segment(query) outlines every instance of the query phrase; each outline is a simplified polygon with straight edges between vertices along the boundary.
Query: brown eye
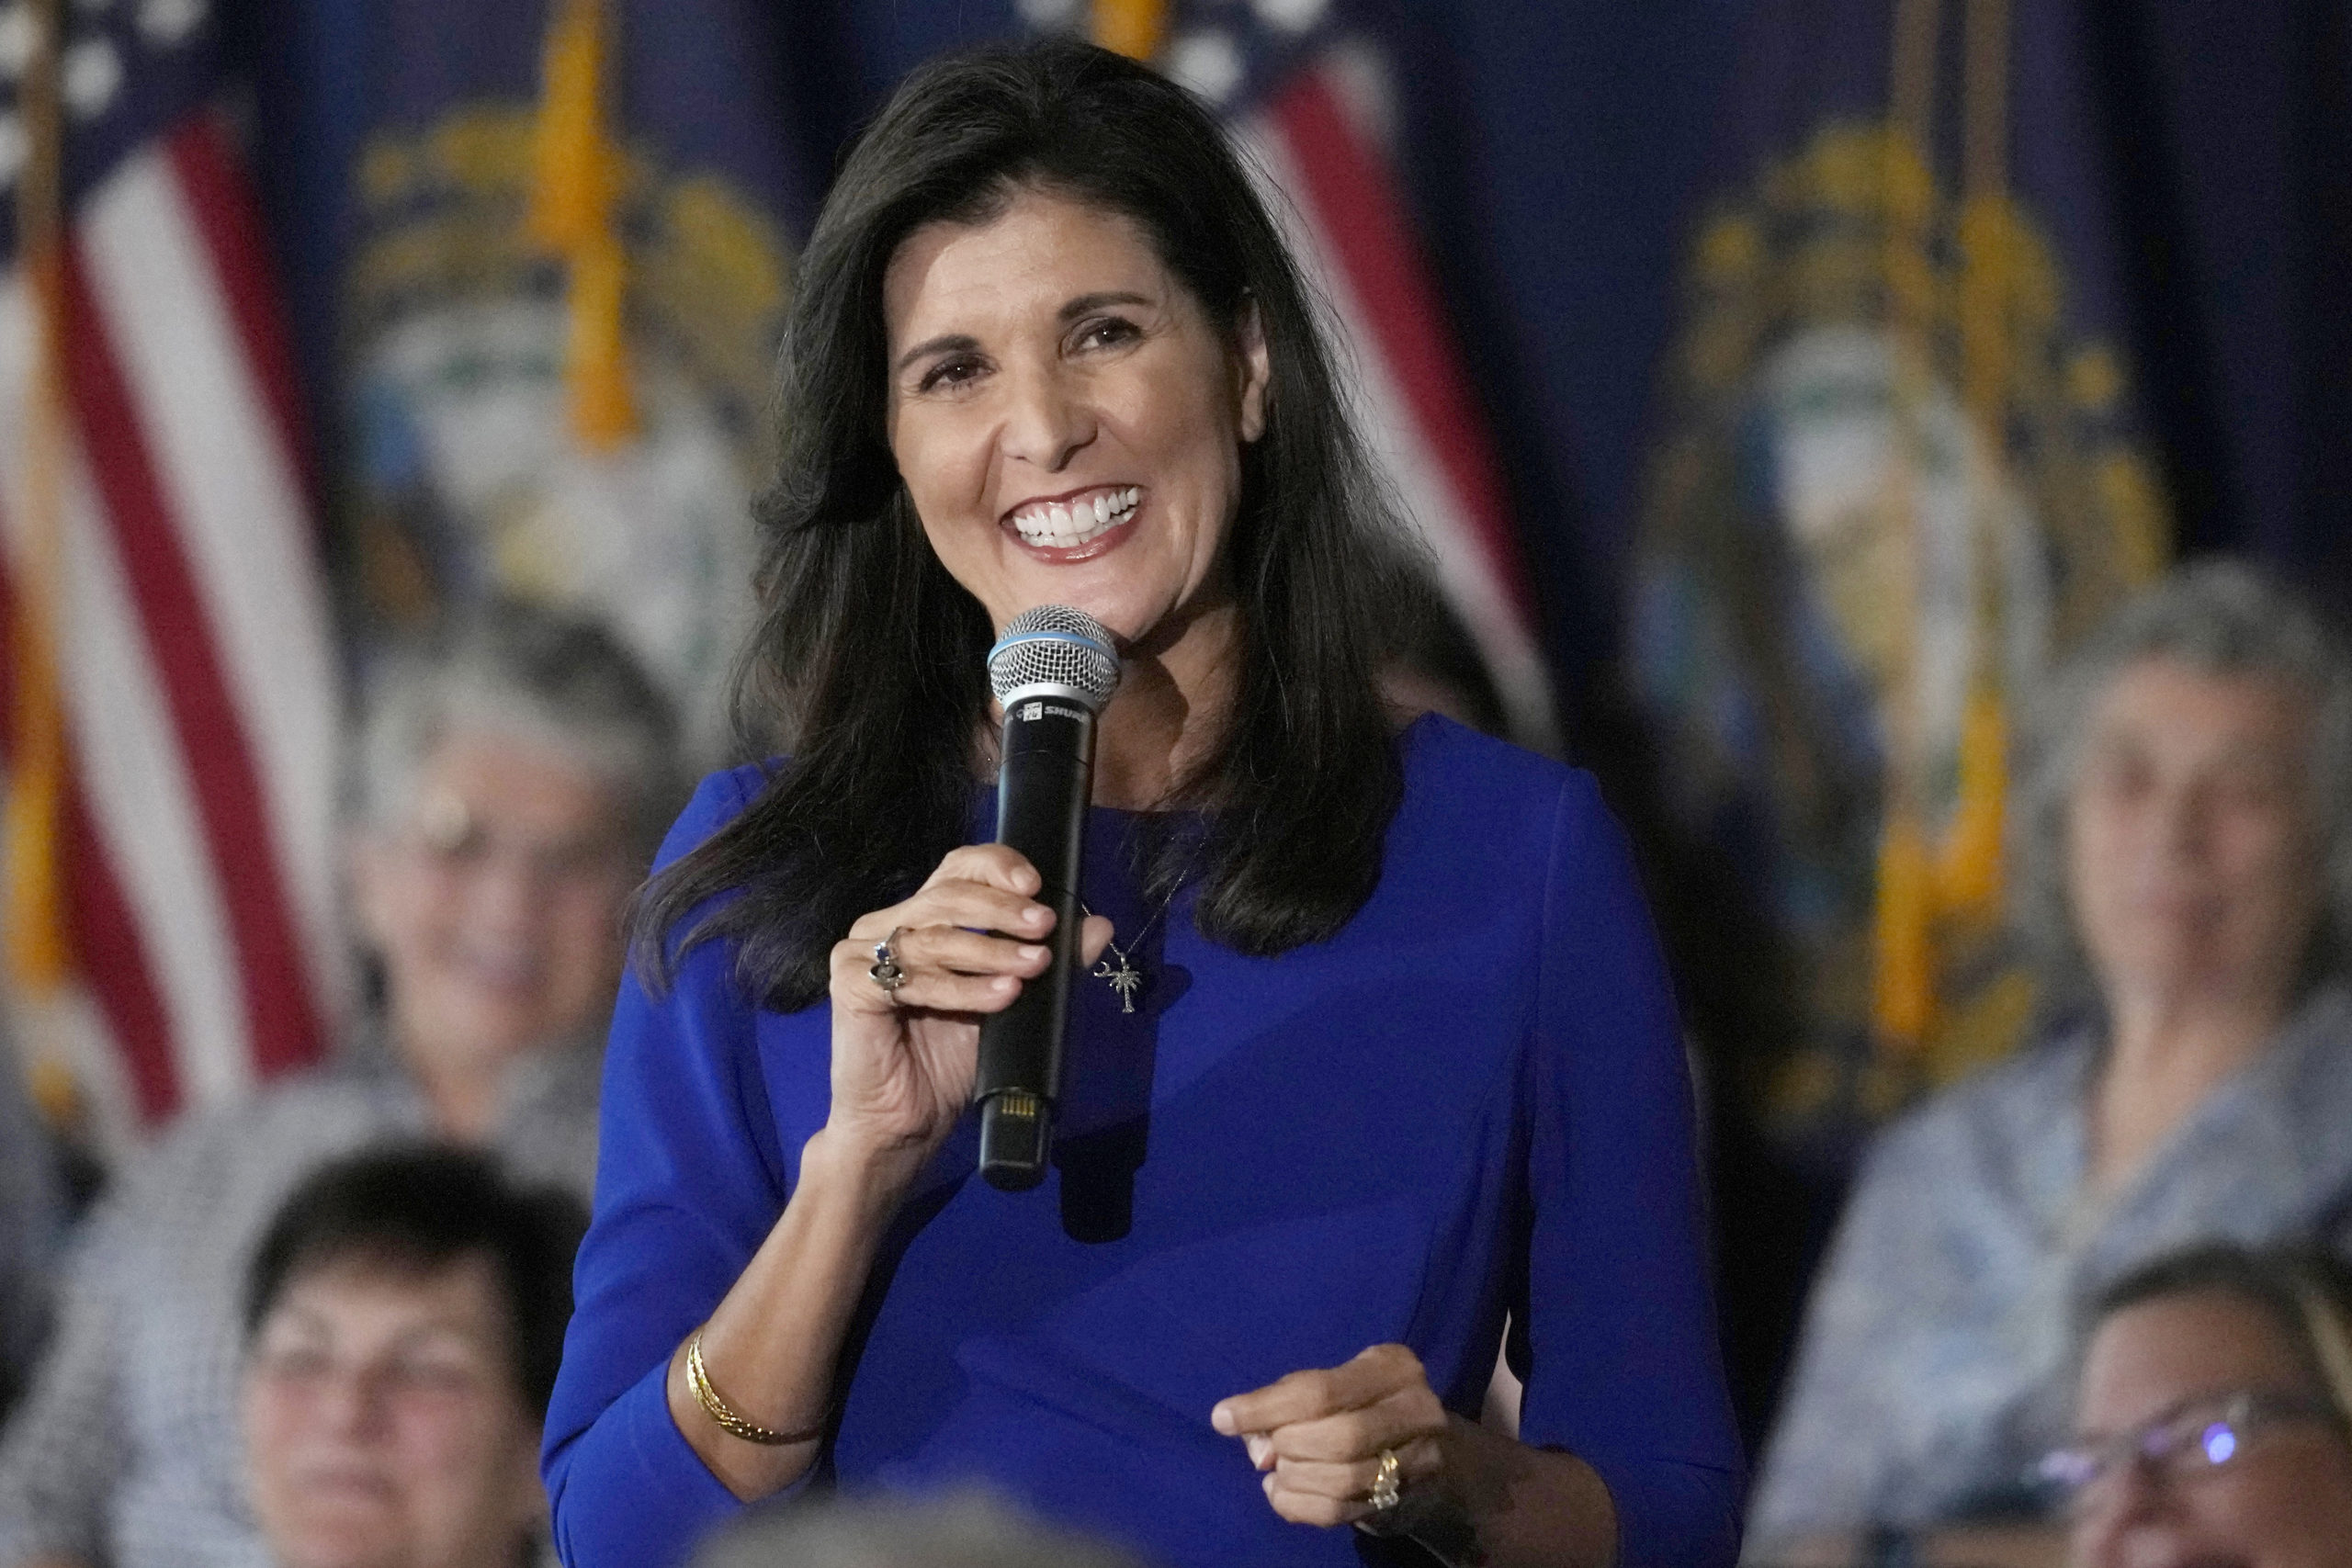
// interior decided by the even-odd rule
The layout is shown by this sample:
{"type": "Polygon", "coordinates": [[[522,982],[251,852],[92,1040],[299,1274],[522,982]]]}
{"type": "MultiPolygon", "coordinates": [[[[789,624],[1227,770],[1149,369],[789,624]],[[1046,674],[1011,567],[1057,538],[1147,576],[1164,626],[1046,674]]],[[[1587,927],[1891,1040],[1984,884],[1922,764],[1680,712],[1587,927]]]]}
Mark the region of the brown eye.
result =
{"type": "Polygon", "coordinates": [[[468,1359],[449,1354],[408,1354],[393,1359],[386,1370],[386,1383],[395,1393],[426,1396],[447,1396],[469,1392],[482,1381],[477,1369],[468,1359]]]}
{"type": "Polygon", "coordinates": [[[1114,346],[1134,341],[1141,336],[1140,329],[1132,321],[1117,317],[1103,317],[1087,322],[1080,328],[1075,344],[1080,349],[1114,346]]]}
{"type": "Polygon", "coordinates": [[[927,392],[943,388],[952,389],[968,384],[979,375],[981,367],[977,360],[963,355],[940,361],[926,371],[919,383],[919,390],[927,392]]]}

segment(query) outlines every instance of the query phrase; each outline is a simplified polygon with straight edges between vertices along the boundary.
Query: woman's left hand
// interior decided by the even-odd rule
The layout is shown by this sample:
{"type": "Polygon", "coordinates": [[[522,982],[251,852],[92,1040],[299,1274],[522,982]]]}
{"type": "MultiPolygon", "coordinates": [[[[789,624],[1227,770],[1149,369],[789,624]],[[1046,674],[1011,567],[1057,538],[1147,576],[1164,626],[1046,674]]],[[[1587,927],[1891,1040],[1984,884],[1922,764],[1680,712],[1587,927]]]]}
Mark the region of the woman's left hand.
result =
{"type": "Polygon", "coordinates": [[[1423,1367],[1409,1348],[1393,1343],[1371,1347],[1340,1367],[1294,1371],[1268,1386],[1219,1402],[1210,1416],[1216,1431],[1243,1438],[1275,1512],[1291,1522],[1325,1527],[1351,1524],[1375,1512],[1368,1498],[1379,1474],[1383,1450],[1396,1453],[1399,1488],[1429,1483],[1443,1467],[1440,1438],[1448,1427],[1448,1414],[1429,1384],[1423,1367]]]}

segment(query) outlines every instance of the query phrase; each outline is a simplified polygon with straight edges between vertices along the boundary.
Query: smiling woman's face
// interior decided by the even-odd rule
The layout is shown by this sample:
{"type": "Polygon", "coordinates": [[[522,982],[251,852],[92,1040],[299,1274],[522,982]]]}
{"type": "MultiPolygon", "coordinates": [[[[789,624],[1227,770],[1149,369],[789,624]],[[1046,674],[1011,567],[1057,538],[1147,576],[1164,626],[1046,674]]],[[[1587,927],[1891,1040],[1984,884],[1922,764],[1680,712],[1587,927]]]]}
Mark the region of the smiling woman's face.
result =
{"type": "Polygon", "coordinates": [[[399,819],[359,834],[352,845],[351,874],[357,920],[385,970],[389,1021],[394,1043],[409,1065],[430,1075],[494,1071],[522,1053],[573,1039],[600,1027],[610,1010],[622,961],[618,920],[638,869],[630,855],[622,805],[608,781],[566,751],[485,725],[453,728],[421,761],[410,805],[399,819]]]}
{"type": "Polygon", "coordinates": [[[1240,502],[1241,446],[1262,434],[1269,358],[1253,320],[1229,335],[1166,267],[1136,223],[1121,214],[1025,187],[997,216],[979,225],[929,224],[911,234],[895,253],[885,277],[889,444],[929,542],[951,575],[980,601],[998,626],[1038,604],[1064,604],[1089,613],[1125,641],[1175,629],[1224,599],[1223,546],[1240,502]]]}

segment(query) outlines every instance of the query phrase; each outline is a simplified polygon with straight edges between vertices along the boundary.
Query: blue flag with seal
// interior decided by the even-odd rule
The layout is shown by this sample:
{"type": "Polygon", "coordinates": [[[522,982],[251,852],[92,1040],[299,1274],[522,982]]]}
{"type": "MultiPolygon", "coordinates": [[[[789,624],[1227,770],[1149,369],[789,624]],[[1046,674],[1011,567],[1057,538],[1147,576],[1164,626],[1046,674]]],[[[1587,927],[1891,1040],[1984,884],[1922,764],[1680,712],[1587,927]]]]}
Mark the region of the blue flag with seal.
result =
{"type": "Polygon", "coordinates": [[[562,0],[488,7],[435,0],[363,6],[331,0],[310,29],[320,53],[304,65],[342,164],[334,201],[338,281],[333,346],[346,605],[362,639],[498,593],[571,605],[605,616],[685,703],[705,752],[723,744],[723,677],[748,614],[752,550],[748,508],[773,445],[766,423],[772,358],[788,298],[792,241],[812,215],[829,148],[793,115],[783,18],[754,0],[562,0]]]}
{"type": "Polygon", "coordinates": [[[2022,701],[2066,643],[2163,565],[2168,526],[2124,354],[2120,260],[2074,0],[1763,0],[1751,14],[1723,164],[1691,247],[1633,573],[1629,664],[1664,739],[1670,807],[1688,829],[1726,851],[1755,894],[1793,993],[1793,1048],[1767,1084],[1769,1116],[1788,1131],[1863,1123],[2009,1047],[2033,1015],[2033,989],[2004,938],[2002,856],[2011,739],[2022,701]]]}

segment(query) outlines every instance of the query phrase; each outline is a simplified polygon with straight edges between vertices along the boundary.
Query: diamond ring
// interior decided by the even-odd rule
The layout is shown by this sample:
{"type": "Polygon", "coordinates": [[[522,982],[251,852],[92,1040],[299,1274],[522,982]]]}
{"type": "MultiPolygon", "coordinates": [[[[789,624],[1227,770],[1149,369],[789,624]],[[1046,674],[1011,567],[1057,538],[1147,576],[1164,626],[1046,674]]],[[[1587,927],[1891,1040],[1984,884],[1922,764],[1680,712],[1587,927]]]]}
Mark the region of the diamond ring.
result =
{"type": "Polygon", "coordinates": [[[894,945],[902,928],[893,928],[889,934],[874,944],[875,961],[868,970],[869,977],[887,994],[894,994],[906,981],[908,976],[898,962],[894,945]]]}

